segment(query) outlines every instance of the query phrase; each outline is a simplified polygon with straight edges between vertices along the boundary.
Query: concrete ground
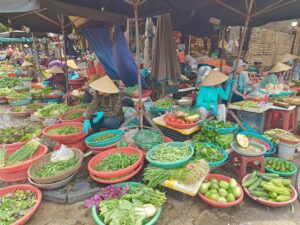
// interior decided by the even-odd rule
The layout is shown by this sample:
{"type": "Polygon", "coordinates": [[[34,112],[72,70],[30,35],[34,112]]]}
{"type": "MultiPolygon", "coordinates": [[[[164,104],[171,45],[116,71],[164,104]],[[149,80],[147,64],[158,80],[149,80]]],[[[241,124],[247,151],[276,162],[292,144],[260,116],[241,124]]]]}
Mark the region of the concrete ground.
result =
{"type": "MultiPolygon", "coordinates": [[[[300,225],[300,204],[297,200],[293,205],[281,208],[268,208],[257,203],[245,196],[244,200],[237,206],[227,209],[218,209],[211,207],[197,197],[192,197],[173,191],[167,190],[167,201],[164,206],[163,211],[156,225],[300,225]]],[[[46,201],[43,201],[36,213],[27,224],[30,225],[90,225],[95,224],[90,209],[86,209],[82,202],[70,205],[66,205],[58,204],[46,201]]],[[[30,120],[22,120],[11,118],[6,115],[0,115],[0,128],[14,124],[28,123],[30,120]]],[[[234,175],[228,168],[222,168],[214,172],[228,175],[234,177],[234,175]]],[[[294,161],[298,165],[300,165],[300,154],[297,154],[294,161]]],[[[0,112],[6,111],[6,107],[0,105],[0,112]]],[[[0,187],[5,185],[0,183],[0,187]]]]}

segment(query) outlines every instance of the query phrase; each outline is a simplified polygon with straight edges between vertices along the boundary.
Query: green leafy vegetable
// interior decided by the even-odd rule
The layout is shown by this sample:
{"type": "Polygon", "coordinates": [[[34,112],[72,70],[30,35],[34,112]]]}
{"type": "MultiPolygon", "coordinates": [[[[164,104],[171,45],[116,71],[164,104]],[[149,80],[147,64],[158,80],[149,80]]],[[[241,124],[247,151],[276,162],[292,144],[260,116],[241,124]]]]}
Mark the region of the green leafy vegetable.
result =
{"type": "Polygon", "coordinates": [[[64,120],[73,120],[82,116],[83,114],[83,112],[79,112],[81,111],[77,112],[74,112],[70,113],[63,117],[64,120]]]}
{"type": "Polygon", "coordinates": [[[94,169],[98,171],[114,171],[118,170],[123,169],[133,164],[138,160],[139,156],[136,154],[126,155],[123,153],[111,153],[113,154],[108,154],[102,161],[94,166],[94,169]]]}
{"type": "Polygon", "coordinates": [[[32,191],[16,190],[16,191],[12,193],[8,193],[0,198],[1,203],[0,206],[0,224],[3,225],[9,225],[14,223],[18,220],[22,218],[26,213],[28,213],[35,204],[37,200],[35,195],[32,191]]]}
{"type": "Polygon", "coordinates": [[[208,162],[215,162],[220,161],[224,158],[222,154],[216,147],[212,147],[206,144],[200,143],[195,143],[194,146],[195,153],[194,154],[194,159],[204,159],[208,162]]]}
{"type": "Polygon", "coordinates": [[[53,176],[59,174],[75,165],[78,161],[79,160],[77,156],[76,158],[75,156],[68,160],[61,160],[54,162],[50,162],[43,167],[38,170],[34,173],[34,176],[42,178],[53,176]]]}
{"type": "Polygon", "coordinates": [[[152,148],[160,144],[164,143],[160,133],[156,130],[152,129],[141,129],[135,134],[133,138],[134,142],[134,145],[139,148],[140,148],[145,151],[149,151],[152,148]]]}
{"type": "Polygon", "coordinates": [[[60,135],[64,135],[80,132],[81,130],[81,129],[71,126],[65,126],[63,127],[55,128],[48,131],[48,134],[60,135]]]}
{"type": "Polygon", "coordinates": [[[107,140],[115,137],[116,136],[118,135],[114,133],[105,133],[107,134],[103,134],[96,137],[92,139],[92,142],[97,142],[107,140]]]}
{"type": "Polygon", "coordinates": [[[48,103],[46,106],[41,109],[40,109],[36,112],[36,116],[37,115],[41,117],[58,116],[64,113],[69,110],[69,107],[67,105],[63,104],[48,103]]]}

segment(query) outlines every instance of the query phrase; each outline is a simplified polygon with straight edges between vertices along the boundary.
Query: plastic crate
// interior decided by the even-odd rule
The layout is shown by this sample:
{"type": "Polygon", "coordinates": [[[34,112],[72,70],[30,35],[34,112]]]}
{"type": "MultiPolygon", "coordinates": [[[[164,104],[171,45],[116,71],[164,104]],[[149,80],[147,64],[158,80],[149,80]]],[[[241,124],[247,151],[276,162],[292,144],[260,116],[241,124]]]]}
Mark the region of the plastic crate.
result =
{"type": "Polygon", "coordinates": [[[171,129],[161,126],[157,125],[161,131],[165,134],[165,136],[169,137],[175,141],[180,141],[182,142],[192,139],[192,138],[194,134],[195,133],[187,135],[181,134],[181,133],[171,129]]]}

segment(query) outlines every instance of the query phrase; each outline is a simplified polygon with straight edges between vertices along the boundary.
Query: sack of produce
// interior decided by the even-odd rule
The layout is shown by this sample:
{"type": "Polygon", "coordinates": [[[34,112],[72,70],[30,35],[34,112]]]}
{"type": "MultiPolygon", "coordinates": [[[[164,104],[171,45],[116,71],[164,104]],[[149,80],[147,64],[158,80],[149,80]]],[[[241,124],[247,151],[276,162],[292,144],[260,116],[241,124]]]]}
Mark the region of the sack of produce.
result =
{"type": "Polygon", "coordinates": [[[135,134],[133,138],[135,146],[143,150],[148,151],[152,148],[160,144],[164,143],[163,139],[158,131],[154,129],[141,129],[135,134]]]}

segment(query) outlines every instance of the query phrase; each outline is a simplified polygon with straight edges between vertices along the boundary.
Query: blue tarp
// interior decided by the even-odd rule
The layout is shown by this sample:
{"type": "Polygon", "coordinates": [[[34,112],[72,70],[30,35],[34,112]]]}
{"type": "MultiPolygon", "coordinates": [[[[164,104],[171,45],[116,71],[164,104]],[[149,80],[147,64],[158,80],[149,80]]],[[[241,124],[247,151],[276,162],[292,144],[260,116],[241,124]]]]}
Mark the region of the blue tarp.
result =
{"type": "Polygon", "coordinates": [[[0,42],[6,42],[4,43],[11,42],[9,43],[18,42],[32,42],[32,38],[0,38],[0,42]]]}
{"type": "MultiPolygon", "coordinates": [[[[94,28],[89,28],[83,27],[82,30],[84,35],[87,39],[91,48],[95,53],[98,58],[102,64],[108,75],[113,79],[120,79],[127,86],[135,86],[138,82],[138,73],[137,66],[131,53],[128,44],[120,27],[116,26],[115,32],[113,41],[110,37],[109,27],[94,28]]],[[[148,87],[146,83],[142,77],[142,85],[144,89],[148,87]]]]}

